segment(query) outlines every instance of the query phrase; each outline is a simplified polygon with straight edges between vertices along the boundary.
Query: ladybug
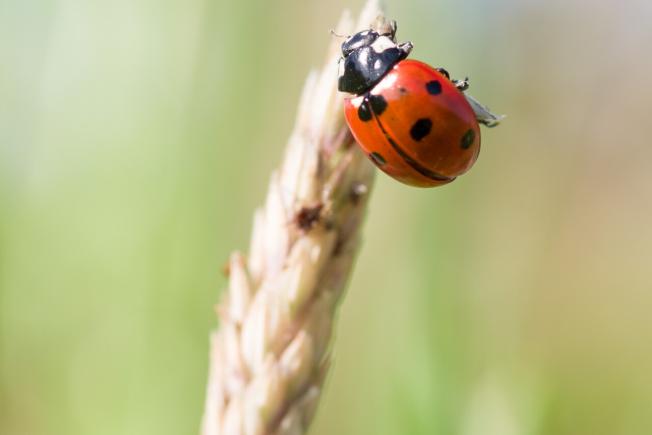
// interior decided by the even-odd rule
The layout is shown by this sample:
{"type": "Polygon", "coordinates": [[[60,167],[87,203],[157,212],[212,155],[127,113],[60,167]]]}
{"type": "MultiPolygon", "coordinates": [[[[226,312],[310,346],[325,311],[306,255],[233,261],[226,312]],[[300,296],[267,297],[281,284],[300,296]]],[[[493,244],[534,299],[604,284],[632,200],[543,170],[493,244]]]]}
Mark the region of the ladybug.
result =
{"type": "Polygon", "coordinates": [[[411,42],[396,44],[396,22],[392,21],[375,30],[365,30],[347,38],[342,44],[342,56],[339,62],[338,90],[354,95],[344,99],[345,119],[356,141],[374,164],[387,174],[409,186],[430,187],[447,184],[470,169],[478,157],[481,139],[479,122],[491,126],[496,125],[500,119],[462,92],[468,88],[468,80],[452,80],[443,68],[434,68],[420,61],[406,59],[413,47],[411,42]]]}

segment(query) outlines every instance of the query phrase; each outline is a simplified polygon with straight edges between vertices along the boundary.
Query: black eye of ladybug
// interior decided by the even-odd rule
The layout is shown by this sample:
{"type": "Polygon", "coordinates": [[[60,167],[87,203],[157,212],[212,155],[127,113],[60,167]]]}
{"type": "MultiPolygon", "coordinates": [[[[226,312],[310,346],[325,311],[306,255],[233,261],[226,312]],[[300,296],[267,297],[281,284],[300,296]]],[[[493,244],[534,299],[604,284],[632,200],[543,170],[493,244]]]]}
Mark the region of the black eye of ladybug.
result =
{"type": "Polygon", "coordinates": [[[370,30],[366,30],[358,33],[352,36],[345,41],[341,46],[342,52],[345,57],[355,50],[365,46],[371,45],[379,36],[377,32],[370,30]]]}

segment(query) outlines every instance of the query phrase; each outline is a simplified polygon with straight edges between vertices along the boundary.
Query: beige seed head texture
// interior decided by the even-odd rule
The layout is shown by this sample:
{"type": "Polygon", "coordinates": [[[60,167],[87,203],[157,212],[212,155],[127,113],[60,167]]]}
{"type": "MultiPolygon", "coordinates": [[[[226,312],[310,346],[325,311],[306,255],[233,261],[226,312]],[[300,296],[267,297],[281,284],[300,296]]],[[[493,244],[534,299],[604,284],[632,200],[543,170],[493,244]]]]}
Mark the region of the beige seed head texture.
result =
{"type": "MultiPolygon", "coordinates": [[[[333,38],[324,68],[309,74],[300,102],[295,126],[290,138],[281,167],[272,174],[265,205],[256,211],[248,260],[237,251],[230,257],[228,290],[218,307],[220,326],[211,336],[209,376],[201,435],[304,435],[313,417],[329,365],[329,349],[335,311],[350,273],[359,243],[361,225],[374,176],[374,168],[357,148],[343,118],[342,95],[337,92],[337,64],[341,39],[333,38]]],[[[346,12],[334,32],[346,35],[357,29],[367,28],[381,15],[377,0],[369,0],[356,25],[346,12]]]]}

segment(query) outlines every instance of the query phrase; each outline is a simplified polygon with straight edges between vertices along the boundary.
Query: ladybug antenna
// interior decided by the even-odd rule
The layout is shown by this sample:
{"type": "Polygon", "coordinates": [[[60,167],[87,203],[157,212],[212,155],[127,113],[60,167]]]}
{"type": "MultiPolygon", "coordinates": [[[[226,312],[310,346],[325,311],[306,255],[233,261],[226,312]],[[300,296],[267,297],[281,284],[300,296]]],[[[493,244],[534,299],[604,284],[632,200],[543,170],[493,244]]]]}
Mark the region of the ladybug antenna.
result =
{"type": "Polygon", "coordinates": [[[332,35],[339,38],[347,38],[350,36],[346,35],[343,35],[336,33],[334,29],[330,29],[330,31],[331,35],[332,35]]]}

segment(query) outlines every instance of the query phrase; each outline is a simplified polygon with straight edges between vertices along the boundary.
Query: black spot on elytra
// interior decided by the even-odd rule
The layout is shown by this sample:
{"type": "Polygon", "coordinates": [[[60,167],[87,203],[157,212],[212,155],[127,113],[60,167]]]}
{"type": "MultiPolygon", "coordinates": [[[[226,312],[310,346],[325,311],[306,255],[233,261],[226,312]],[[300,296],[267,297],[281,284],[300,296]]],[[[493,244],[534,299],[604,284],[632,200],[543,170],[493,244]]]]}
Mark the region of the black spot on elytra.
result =
{"type": "Polygon", "coordinates": [[[387,102],[382,95],[369,95],[369,103],[373,111],[377,116],[383,113],[387,106],[387,102]]]}
{"type": "Polygon", "coordinates": [[[382,155],[376,152],[372,152],[370,155],[370,157],[376,165],[380,167],[386,164],[386,161],[382,155]]]}
{"type": "Polygon", "coordinates": [[[442,88],[441,83],[437,80],[433,80],[426,83],[426,88],[429,94],[433,95],[437,95],[441,93],[442,92],[442,88]]]}
{"type": "Polygon", "coordinates": [[[475,139],[475,132],[471,129],[470,129],[462,136],[461,140],[460,145],[462,149],[468,149],[473,143],[475,139]]]}
{"type": "Polygon", "coordinates": [[[449,182],[454,180],[456,177],[448,177],[433,171],[423,166],[413,158],[395,142],[385,129],[379,119],[376,119],[377,124],[381,130],[385,137],[392,147],[406,163],[416,171],[422,175],[433,180],[449,182]]]}
{"type": "Polygon", "coordinates": [[[410,130],[410,135],[415,141],[419,141],[429,134],[431,130],[432,126],[432,121],[427,118],[421,118],[416,121],[410,130]]]}
{"type": "Polygon", "coordinates": [[[403,94],[404,95],[408,93],[408,91],[404,86],[403,88],[402,86],[398,88],[399,93],[403,94]]]}
{"type": "Polygon", "coordinates": [[[372,113],[370,109],[369,105],[366,99],[364,99],[360,105],[358,109],[358,116],[361,121],[366,122],[371,120],[372,118],[372,113]]]}

